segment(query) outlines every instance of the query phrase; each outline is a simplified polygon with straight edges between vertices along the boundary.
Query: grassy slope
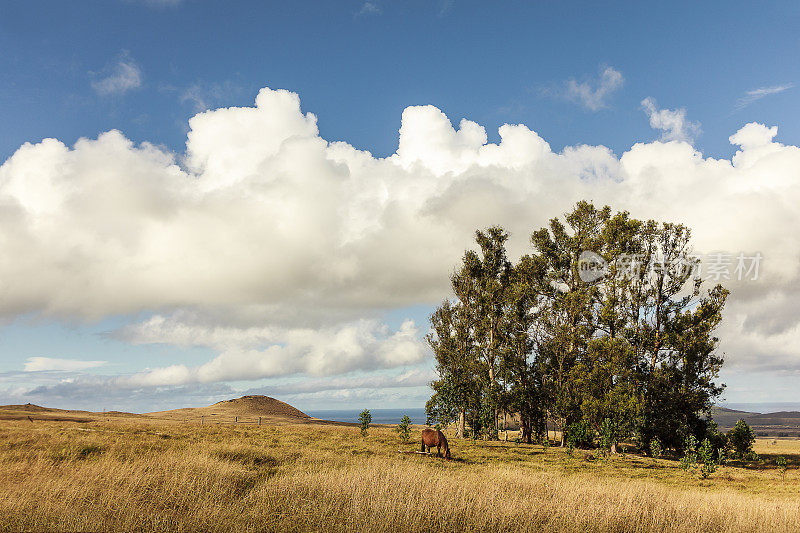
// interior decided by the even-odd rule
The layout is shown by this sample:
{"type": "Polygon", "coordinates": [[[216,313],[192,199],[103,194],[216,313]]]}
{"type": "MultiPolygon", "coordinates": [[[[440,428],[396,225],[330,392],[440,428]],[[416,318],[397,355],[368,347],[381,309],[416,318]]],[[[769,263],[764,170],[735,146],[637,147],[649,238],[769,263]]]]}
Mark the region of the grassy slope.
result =
{"type": "Polygon", "coordinates": [[[391,429],[374,427],[366,439],[361,439],[356,428],[303,424],[275,424],[260,426],[200,426],[164,421],[101,417],[88,424],[60,421],[0,421],[0,529],[60,530],[373,530],[531,530],[545,527],[557,530],[679,531],[800,530],[800,441],[760,441],[758,451],[768,459],[760,468],[722,467],[711,480],[702,481],[678,469],[676,462],[631,456],[600,460],[578,450],[572,458],[562,450],[532,446],[451,440],[455,461],[397,452],[416,449],[417,444],[402,445],[391,429]],[[794,466],[783,481],[771,462],[775,454],[785,454],[794,466]]]}

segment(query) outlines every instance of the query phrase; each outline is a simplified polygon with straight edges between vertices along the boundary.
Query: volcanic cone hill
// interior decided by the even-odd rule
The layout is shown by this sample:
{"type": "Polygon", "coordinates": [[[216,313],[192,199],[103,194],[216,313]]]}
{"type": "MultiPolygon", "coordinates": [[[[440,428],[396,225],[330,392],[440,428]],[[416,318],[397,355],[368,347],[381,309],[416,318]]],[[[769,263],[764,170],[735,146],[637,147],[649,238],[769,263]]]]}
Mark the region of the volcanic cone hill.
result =
{"type": "Polygon", "coordinates": [[[268,396],[256,395],[247,395],[239,398],[218,402],[207,407],[187,408],[148,413],[149,416],[161,418],[176,418],[187,417],[198,418],[202,416],[209,420],[238,417],[242,419],[251,419],[260,417],[276,419],[311,420],[308,415],[286,403],[268,396]]]}

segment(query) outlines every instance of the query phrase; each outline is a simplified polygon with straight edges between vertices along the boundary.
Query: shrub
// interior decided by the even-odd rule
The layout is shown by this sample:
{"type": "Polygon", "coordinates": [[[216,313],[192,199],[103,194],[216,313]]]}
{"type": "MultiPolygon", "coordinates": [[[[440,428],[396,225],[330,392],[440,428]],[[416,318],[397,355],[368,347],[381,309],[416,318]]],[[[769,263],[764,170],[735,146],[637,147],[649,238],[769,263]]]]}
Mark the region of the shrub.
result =
{"type": "Polygon", "coordinates": [[[714,450],[717,450],[718,456],[722,455],[721,451],[727,447],[728,443],[728,439],[727,435],[719,430],[716,423],[711,422],[706,429],[705,435],[714,450]]]}
{"type": "Polygon", "coordinates": [[[368,409],[364,409],[359,416],[361,434],[366,437],[369,427],[370,423],[372,422],[372,418],[370,413],[368,409]]]}
{"type": "Polygon", "coordinates": [[[661,441],[656,437],[651,440],[650,445],[650,453],[652,457],[657,458],[661,458],[663,451],[661,441]]]}
{"type": "Polygon", "coordinates": [[[565,441],[568,443],[572,443],[574,447],[583,448],[591,448],[594,444],[594,432],[589,429],[588,425],[582,421],[568,425],[564,430],[565,436],[565,441]]]}
{"type": "Polygon", "coordinates": [[[681,469],[688,470],[696,465],[698,457],[697,454],[697,449],[698,445],[697,440],[693,435],[689,435],[686,440],[684,446],[684,455],[680,461],[681,469]]]}
{"type": "Polygon", "coordinates": [[[401,420],[396,429],[403,443],[408,443],[410,439],[410,434],[411,430],[410,427],[412,422],[410,418],[406,415],[404,415],[401,420]]]}
{"type": "Polygon", "coordinates": [[[698,453],[700,464],[700,474],[702,478],[707,478],[716,471],[718,462],[715,460],[716,451],[708,438],[703,440],[698,453]]]}
{"type": "Polygon", "coordinates": [[[746,460],[754,456],[753,447],[755,440],[755,436],[749,425],[741,418],[732,430],[728,434],[728,443],[735,457],[741,460],[746,460]]]}
{"type": "Polygon", "coordinates": [[[785,481],[785,477],[788,469],[787,459],[783,456],[778,456],[775,461],[778,467],[782,477],[785,481]]]}
{"type": "Polygon", "coordinates": [[[600,434],[600,441],[601,447],[605,450],[611,450],[616,444],[616,428],[609,418],[605,418],[602,424],[600,434]]]}

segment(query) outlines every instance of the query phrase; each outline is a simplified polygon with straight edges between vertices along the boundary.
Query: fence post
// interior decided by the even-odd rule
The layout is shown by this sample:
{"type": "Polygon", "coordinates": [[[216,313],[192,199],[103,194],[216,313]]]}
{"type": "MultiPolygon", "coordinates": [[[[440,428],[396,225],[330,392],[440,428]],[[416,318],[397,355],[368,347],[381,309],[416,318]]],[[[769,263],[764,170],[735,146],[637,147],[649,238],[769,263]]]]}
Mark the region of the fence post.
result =
{"type": "Polygon", "coordinates": [[[238,424],[238,416],[236,416],[235,419],[235,424],[238,424]]]}
{"type": "Polygon", "coordinates": [[[261,426],[261,423],[262,417],[259,417],[258,421],[258,425],[261,426]]]}
{"type": "Polygon", "coordinates": [[[204,416],[201,416],[201,426],[203,425],[204,421],[204,416]]]}

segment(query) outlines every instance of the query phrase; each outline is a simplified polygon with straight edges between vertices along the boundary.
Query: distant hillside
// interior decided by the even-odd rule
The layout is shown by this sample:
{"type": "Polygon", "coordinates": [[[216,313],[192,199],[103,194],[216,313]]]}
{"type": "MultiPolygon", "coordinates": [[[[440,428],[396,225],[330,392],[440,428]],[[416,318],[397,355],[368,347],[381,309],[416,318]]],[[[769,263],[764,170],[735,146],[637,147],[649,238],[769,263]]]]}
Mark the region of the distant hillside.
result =
{"type": "Polygon", "coordinates": [[[48,408],[29,403],[28,404],[6,405],[0,406],[0,409],[7,410],[19,411],[34,412],[63,412],[64,410],[52,408],[48,408]]]}
{"type": "Polygon", "coordinates": [[[51,408],[48,408],[29,403],[18,405],[6,405],[0,406],[0,420],[38,420],[61,421],[87,422],[91,419],[84,416],[93,414],[86,411],[74,411],[51,408]]]}
{"type": "Polygon", "coordinates": [[[727,430],[733,427],[740,418],[746,421],[759,436],[780,437],[800,437],[800,411],[787,411],[763,414],[736,410],[719,407],[713,407],[712,416],[721,429],[727,430]]]}
{"type": "Polygon", "coordinates": [[[229,418],[233,417],[252,418],[256,417],[292,419],[299,420],[303,419],[310,420],[308,415],[286,403],[267,396],[252,395],[219,402],[207,407],[186,408],[149,413],[146,415],[159,418],[208,417],[210,421],[216,418],[229,418]]]}
{"type": "Polygon", "coordinates": [[[259,395],[247,395],[239,398],[221,401],[207,407],[193,407],[139,414],[115,411],[97,412],[48,408],[33,404],[11,405],[0,406],[0,420],[62,421],[89,422],[101,419],[118,418],[138,419],[143,421],[152,420],[170,420],[179,422],[231,423],[256,423],[260,420],[267,423],[299,422],[316,424],[349,425],[344,423],[315,419],[286,403],[271,397],[259,395]]]}
{"type": "Polygon", "coordinates": [[[760,413],[756,413],[731,409],[720,407],[712,407],[712,419],[722,428],[732,428],[739,419],[744,419],[747,421],[749,417],[761,415],[760,413]]]}

